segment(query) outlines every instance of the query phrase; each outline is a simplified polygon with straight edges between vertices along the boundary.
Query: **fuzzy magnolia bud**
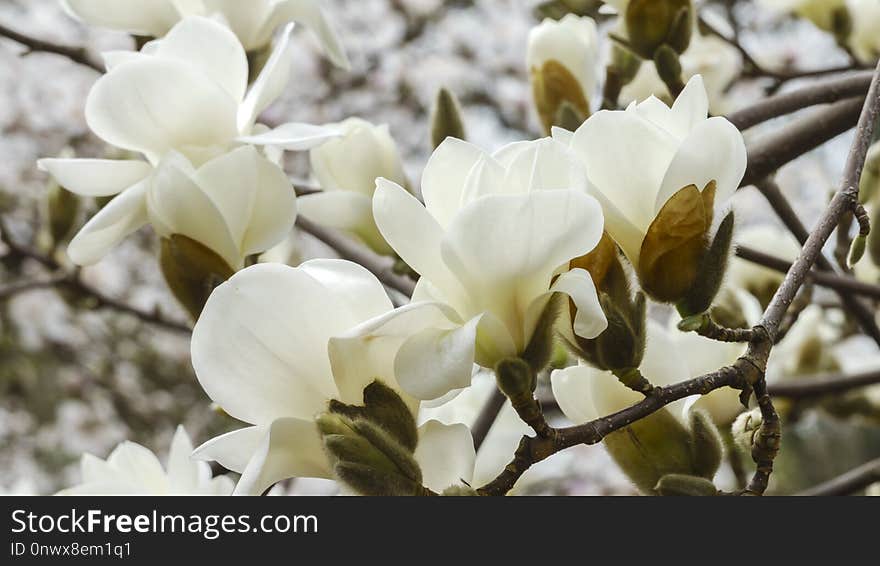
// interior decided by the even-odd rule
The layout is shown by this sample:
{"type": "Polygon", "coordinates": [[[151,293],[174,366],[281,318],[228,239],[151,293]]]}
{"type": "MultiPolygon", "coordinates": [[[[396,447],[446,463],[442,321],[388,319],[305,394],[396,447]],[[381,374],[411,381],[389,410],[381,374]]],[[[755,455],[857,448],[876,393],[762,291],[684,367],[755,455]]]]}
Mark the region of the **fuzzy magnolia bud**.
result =
{"type": "Polygon", "coordinates": [[[497,382],[500,390],[509,398],[514,401],[525,396],[530,397],[536,386],[537,382],[536,373],[526,361],[516,358],[509,358],[501,361],[497,364],[495,370],[497,382]]]}
{"type": "Polygon", "coordinates": [[[414,418],[399,395],[379,381],[375,381],[364,389],[364,406],[347,405],[335,400],[330,403],[328,412],[317,417],[316,422],[335,473],[338,479],[363,495],[421,495],[427,493],[422,484],[422,474],[413,454],[418,440],[414,418]]]}
{"type": "Polygon", "coordinates": [[[670,474],[662,477],[655,487],[655,491],[662,496],[714,496],[718,494],[718,490],[711,481],[701,477],[692,476],[677,474],[670,474]]]}
{"type": "Polygon", "coordinates": [[[732,426],[731,431],[735,444],[739,450],[746,454],[751,454],[752,447],[754,443],[755,436],[759,430],[763,421],[760,410],[757,408],[741,414],[736,418],[732,426]]]}
{"type": "Polygon", "coordinates": [[[162,273],[175,298],[183,305],[194,319],[198,318],[213,289],[231,277],[235,271],[218,254],[195,240],[179,234],[175,234],[162,239],[159,261],[162,273]]]}
{"type": "Polygon", "coordinates": [[[721,287],[729,262],[735,221],[733,211],[730,211],[722,221],[711,244],[701,259],[697,277],[677,306],[683,317],[708,311],[721,287]]]}
{"type": "Polygon", "coordinates": [[[596,85],[596,79],[594,71],[598,52],[597,48],[598,42],[595,22],[590,18],[570,14],[557,21],[546,19],[532,30],[529,36],[527,61],[535,104],[545,130],[548,134],[554,125],[576,129],[590,114],[589,100],[596,85]]]}
{"type": "Polygon", "coordinates": [[[859,234],[852,241],[847,258],[847,264],[850,269],[861,260],[866,250],[867,236],[859,234]]]}
{"type": "Polygon", "coordinates": [[[466,140],[466,133],[460,105],[456,96],[449,89],[442,88],[438,91],[431,115],[431,139],[433,147],[436,148],[448,137],[466,140]]]}
{"type": "Polygon", "coordinates": [[[565,301],[565,296],[555,292],[545,307],[536,325],[530,341],[520,358],[526,361],[535,373],[540,372],[549,364],[554,353],[556,343],[556,324],[565,301]]]}
{"type": "Polygon", "coordinates": [[[684,52],[689,45],[694,24],[694,11],[691,0],[631,0],[627,6],[624,16],[627,34],[631,48],[644,59],[654,60],[657,48],[667,46],[679,54],[684,52]]]}
{"type": "Polygon", "coordinates": [[[694,471],[698,476],[711,479],[719,469],[723,456],[723,442],[719,431],[707,414],[701,411],[697,410],[690,413],[690,429],[693,441],[693,459],[694,471]]]}

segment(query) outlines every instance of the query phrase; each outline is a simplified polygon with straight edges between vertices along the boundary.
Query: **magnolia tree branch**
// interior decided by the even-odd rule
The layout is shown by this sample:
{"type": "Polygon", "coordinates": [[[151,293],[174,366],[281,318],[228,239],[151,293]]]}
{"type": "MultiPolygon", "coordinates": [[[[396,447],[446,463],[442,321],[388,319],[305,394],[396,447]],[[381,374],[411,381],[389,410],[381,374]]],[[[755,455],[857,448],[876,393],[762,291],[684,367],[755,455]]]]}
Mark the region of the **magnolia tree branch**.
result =
{"type": "MultiPolygon", "coordinates": [[[[693,395],[704,395],[722,387],[731,387],[754,392],[762,415],[762,425],[755,437],[752,454],[757,467],[743,494],[758,495],[765,493],[773,467],[773,461],[779,448],[781,434],[779,418],[768,392],[765,378],[766,364],[784,318],[842,215],[852,210],[857,202],[859,181],[880,108],[880,66],[878,66],[860,113],[855,140],[850,151],[840,188],[807,239],[797,259],[790,268],[758,324],[752,330],[752,337],[747,350],[733,365],[669,387],[655,387],[641,402],[611,415],[577,426],[552,430],[552,434],[522,438],[513,459],[496,478],[477,490],[481,495],[505,495],[532,465],[560,451],[579,444],[594,444],[600,442],[605,436],[657,411],[674,401],[693,395]]],[[[822,127],[823,120],[813,126],[822,127]]]]}
{"type": "Polygon", "coordinates": [[[75,47],[58,44],[35,38],[9,28],[0,23],[0,36],[7,38],[28,48],[23,55],[27,55],[34,52],[41,52],[55,54],[65,57],[78,64],[94,70],[101,74],[105,71],[103,67],[84,47],[75,47]]]}
{"type": "Polygon", "coordinates": [[[797,496],[845,496],[858,492],[880,481],[880,457],[828,481],[798,493],[797,496]]]}
{"type": "Polygon", "coordinates": [[[21,244],[12,237],[4,221],[0,218],[0,241],[6,244],[10,255],[23,259],[29,259],[56,273],[46,279],[17,283],[0,289],[0,300],[8,299],[17,294],[45,288],[63,288],[90,299],[94,302],[93,308],[111,310],[132,316],[144,322],[178,333],[190,334],[192,330],[189,324],[165,318],[157,308],[151,311],[141,309],[109,296],[81,279],[79,270],[68,270],[53,258],[21,244]]]}
{"type": "Polygon", "coordinates": [[[880,369],[849,375],[835,374],[827,374],[819,376],[813,376],[790,380],[782,383],[773,384],[769,388],[770,394],[775,397],[782,397],[794,400],[810,399],[830,395],[876,384],[880,384],[880,369]]]}

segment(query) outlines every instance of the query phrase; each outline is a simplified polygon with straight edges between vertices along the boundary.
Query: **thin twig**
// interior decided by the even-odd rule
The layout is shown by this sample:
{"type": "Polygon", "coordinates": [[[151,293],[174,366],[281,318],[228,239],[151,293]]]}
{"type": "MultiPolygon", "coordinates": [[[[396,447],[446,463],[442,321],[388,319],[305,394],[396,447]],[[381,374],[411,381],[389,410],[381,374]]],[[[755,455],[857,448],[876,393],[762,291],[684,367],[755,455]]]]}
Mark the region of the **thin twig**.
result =
{"type": "Polygon", "coordinates": [[[5,37],[26,47],[27,51],[23,55],[27,55],[33,52],[41,52],[55,54],[65,57],[78,64],[92,69],[100,73],[105,72],[103,67],[84,47],[75,47],[58,44],[35,38],[9,28],[0,23],[0,36],[5,37]]]}
{"type": "Polygon", "coordinates": [[[780,397],[797,400],[821,397],[872,385],[880,384],[880,369],[856,374],[846,375],[837,373],[791,379],[780,383],[776,383],[768,386],[770,394],[774,397],[780,397]]]}
{"type": "Polygon", "coordinates": [[[856,493],[880,481],[880,457],[828,481],[795,494],[801,496],[844,496],[856,493]]]}

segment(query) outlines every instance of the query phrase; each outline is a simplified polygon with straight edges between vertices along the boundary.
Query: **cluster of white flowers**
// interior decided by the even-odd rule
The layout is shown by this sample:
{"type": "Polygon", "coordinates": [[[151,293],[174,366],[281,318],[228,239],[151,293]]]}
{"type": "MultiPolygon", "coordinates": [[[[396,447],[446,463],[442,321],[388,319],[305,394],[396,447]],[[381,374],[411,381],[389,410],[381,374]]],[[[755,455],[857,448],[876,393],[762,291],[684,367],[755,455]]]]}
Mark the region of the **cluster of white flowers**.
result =
{"type": "MultiPolygon", "coordinates": [[[[241,475],[235,493],[258,494],[287,477],[334,478],[340,456],[328,444],[368,450],[371,463],[390,467],[437,493],[483,477],[469,428],[474,418],[432,420],[431,414],[454,415],[449,399],[472,386],[472,377],[512,359],[528,360],[535,373],[547,368],[548,319],[573,344],[588,344],[605,332],[610,320],[602,301],[604,271],[591,260],[607,240],[613,248],[605,263],[618,262],[617,245],[648,294],[659,302],[676,303],[693,287],[697,270],[747,166],[742,134],[725,118],[709,117],[710,100],[702,76],[695,74],[670,106],[653,95],[622,110],[592,112],[589,101],[596,86],[596,24],[570,15],[558,23],[544,22],[532,33],[529,62],[538,109],[552,137],[509,144],[492,153],[454,137],[439,145],[424,168],[418,197],[408,184],[396,146],[387,129],[356,118],[324,126],[288,123],[271,129],[258,123],[259,114],[280,95],[289,78],[291,24],[283,28],[259,74],[249,67],[249,53],[267,47],[276,28],[297,19],[314,29],[334,61],[344,66],[346,58],[315,0],[113,2],[66,0],[67,9],[88,22],[152,37],[139,51],[106,53],[107,73],[96,82],[86,104],[87,122],[95,134],[112,146],[141,155],[130,160],[44,159],[39,164],[65,187],[82,196],[116,196],[73,238],[68,251],[74,263],[95,263],[124,237],[149,222],[161,238],[184,236],[210,249],[235,273],[212,291],[197,319],[192,338],[192,361],[201,386],[221,409],[249,426],[212,439],[194,450],[194,458],[212,460],[241,475]],[[361,266],[344,260],[318,259],[293,267],[271,263],[245,267],[247,257],[265,251],[289,235],[298,210],[308,219],[345,231],[378,253],[400,259],[419,278],[409,303],[396,309],[379,279],[361,266]],[[406,409],[395,417],[401,437],[390,440],[359,420],[370,407],[366,390],[379,380],[406,409]],[[280,150],[308,150],[321,192],[298,197],[280,164],[280,150]],[[573,132],[555,126],[560,103],[584,122],[573,132]],[[669,254],[679,254],[672,272],[661,269],[669,254]],[[315,422],[329,408],[339,420],[315,422]],[[407,425],[421,423],[408,445],[407,425]]],[[[206,464],[188,462],[189,441],[181,430],[175,438],[167,474],[146,449],[125,443],[105,462],[87,456],[83,463],[84,485],[71,491],[220,492],[230,491],[226,480],[211,480],[206,464]]],[[[657,385],[680,381],[736,359],[743,349],[688,335],[651,322],[641,370],[657,385]]],[[[621,408],[639,397],[620,383],[614,373],[581,364],[553,373],[552,388],[564,412],[577,423],[621,408]]],[[[710,396],[695,402],[724,423],[736,416],[728,395],[719,402],[710,396]]],[[[519,436],[524,423],[515,420],[511,429],[519,436]]]]}

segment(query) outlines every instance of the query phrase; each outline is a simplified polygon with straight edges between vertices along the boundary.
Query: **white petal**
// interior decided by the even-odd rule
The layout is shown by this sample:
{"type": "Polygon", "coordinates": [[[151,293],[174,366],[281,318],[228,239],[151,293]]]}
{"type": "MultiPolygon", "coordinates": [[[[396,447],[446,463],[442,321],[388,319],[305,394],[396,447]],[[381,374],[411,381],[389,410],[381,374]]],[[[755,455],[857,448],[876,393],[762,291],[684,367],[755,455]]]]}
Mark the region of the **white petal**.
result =
{"type": "Polygon", "coordinates": [[[124,238],[147,223],[146,194],[149,183],[145,180],[122,192],[101,209],[73,238],[68,247],[68,255],[75,264],[84,266],[96,263],[124,238]]]}
{"type": "Polygon", "coordinates": [[[260,264],[239,272],[212,293],[194,329],[192,341],[192,361],[200,382],[210,397],[234,417],[253,424],[265,424],[277,418],[289,416],[309,419],[324,409],[327,399],[339,397],[332,378],[327,352],[328,340],[361,322],[348,308],[353,299],[344,294],[352,288],[349,284],[331,286],[317,279],[307,271],[278,264],[260,264]]]}
{"type": "Polygon", "coordinates": [[[238,122],[239,131],[243,134],[249,133],[259,114],[278,98],[286,87],[290,77],[292,53],[290,49],[290,35],[294,26],[288,25],[274,47],[271,55],[246,96],[242,105],[239,109],[238,122]]]}
{"type": "Polygon", "coordinates": [[[211,201],[220,213],[238,251],[246,230],[252,225],[251,221],[256,192],[260,186],[258,180],[256,166],[258,152],[251,146],[244,146],[223,155],[208,162],[198,169],[191,179],[211,201]]]}
{"type": "Polygon", "coordinates": [[[372,199],[368,196],[358,192],[341,190],[332,190],[301,196],[297,200],[299,213],[304,217],[316,223],[329,227],[356,233],[369,227],[374,226],[372,208],[372,199]]]}
{"type": "Polygon", "coordinates": [[[109,2],[105,0],[62,0],[62,5],[68,13],[92,25],[109,28],[138,35],[151,36],[162,36],[172,27],[180,16],[170,3],[165,0],[116,0],[109,2]]]}
{"type": "Polygon", "coordinates": [[[144,52],[124,51],[119,51],[109,51],[101,53],[105,68],[107,72],[124,63],[138,60],[147,56],[144,52]]]}
{"type": "Polygon", "coordinates": [[[294,226],[297,215],[297,201],[292,184],[282,169],[264,157],[258,155],[256,159],[257,181],[257,190],[248,227],[241,244],[243,253],[247,255],[265,251],[282,241],[289,235],[294,226]]]}
{"type": "Polygon", "coordinates": [[[534,142],[519,142],[506,146],[492,156],[508,170],[503,185],[505,193],[524,193],[536,190],[570,189],[588,191],[587,177],[582,165],[574,157],[566,145],[552,138],[545,138],[534,142]]]}
{"type": "Polygon", "coordinates": [[[133,484],[143,486],[148,490],[157,493],[167,492],[169,485],[165,471],[155,454],[144,446],[126,440],[118,446],[110,455],[107,460],[108,464],[117,470],[133,484]]]}
{"type": "Polygon", "coordinates": [[[476,455],[470,430],[463,424],[446,425],[432,419],[419,427],[419,440],[414,456],[422,471],[424,486],[437,492],[441,492],[448,487],[471,482],[473,474],[476,455]]]}
{"type": "Polygon", "coordinates": [[[192,457],[199,460],[215,461],[225,468],[241,474],[246,468],[251,457],[259,448],[261,443],[269,430],[269,424],[253,426],[232,431],[211,439],[200,446],[193,451],[192,457]]]}
{"type": "Polygon", "coordinates": [[[486,155],[482,149],[470,143],[454,138],[448,138],[436,148],[425,167],[421,183],[422,194],[427,209],[440,226],[446,226],[461,207],[462,197],[468,175],[479,160],[486,155]]]}
{"type": "Polygon", "coordinates": [[[572,259],[585,254],[595,247],[602,235],[602,212],[598,201],[582,192],[560,190],[556,191],[540,191],[524,195],[486,196],[473,203],[458,214],[448,229],[441,248],[444,261],[466,289],[475,313],[462,313],[464,317],[488,310],[504,323],[519,348],[524,348],[528,330],[524,323],[525,310],[532,301],[548,291],[554,272],[572,259]]]}
{"type": "Polygon", "coordinates": [[[295,418],[280,418],[272,422],[267,433],[250,459],[235,489],[235,495],[259,495],[278,481],[293,477],[331,478],[331,471],[316,424],[312,421],[295,418]]]}
{"type": "Polygon", "coordinates": [[[378,179],[376,191],[373,198],[373,213],[377,226],[387,242],[412,269],[428,280],[443,293],[446,300],[457,302],[456,298],[462,296],[463,291],[460,284],[450,272],[441,256],[442,228],[435,219],[415,197],[398,185],[385,179],[378,179]]]}
{"type": "Polygon", "coordinates": [[[592,381],[597,378],[598,371],[586,366],[580,365],[552,371],[551,376],[551,385],[554,397],[560,408],[569,420],[576,424],[581,424],[595,419],[601,416],[596,409],[592,399],[592,381]]]}
{"type": "Polygon", "coordinates": [[[277,26],[292,20],[303,24],[315,33],[331,61],[337,66],[346,70],[350,69],[350,64],[343,47],[336,33],[330,25],[321,7],[321,3],[317,0],[283,0],[274,5],[271,13],[263,29],[263,36],[269,36],[277,26]]]}
{"type": "Polygon", "coordinates": [[[276,146],[289,151],[295,151],[308,150],[340,135],[338,131],[329,127],[300,123],[286,123],[272,130],[259,134],[239,137],[236,141],[242,143],[263,146],[276,146]]]}
{"type": "Polygon", "coordinates": [[[201,463],[193,461],[191,457],[193,450],[192,442],[182,426],[178,426],[173,438],[169,454],[167,469],[171,492],[180,494],[197,493],[202,482],[208,482],[211,477],[210,468],[201,463]]]}
{"type": "Polygon", "coordinates": [[[160,41],[156,42],[156,47],[152,54],[159,57],[179,60],[190,64],[221,86],[236,101],[243,101],[248,81],[248,61],[244,50],[235,35],[226,27],[211,19],[194,16],[190,16],[181,21],[160,41]]]}
{"type": "Polygon", "coordinates": [[[40,159],[38,163],[39,168],[51,174],[57,183],[66,189],[77,194],[85,196],[108,196],[115,195],[142,180],[150,174],[152,168],[147,162],[135,160],[73,159],[40,159]]]}
{"type": "Polygon", "coordinates": [[[246,50],[250,51],[262,47],[269,41],[267,37],[265,41],[260,42],[259,34],[264,23],[270,15],[269,5],[278,0],[262,0],[246,2],[239,0],[201,0],[202,7],[200,11],[210,16],[216,16],[230,27],[241,42],[246,50]]]}
{"type": "MultiPolygon", "coordinates": [[[[412,366],[399,367],[396,360],[400,349],[407,339],[429,329],[446,330],[458,329],[461,325],[454,312],[445,305],[437,303],[413,303],[369,320],[330,340],[329,349],[333,372],[343,402],[360,404],[364,387],[377,378],[393,388],[405,391],[404,382],[413,381],[415,390],[422,391],[419,382],[423,375],[418,372],[401,374],[400,370],[407,372],[412,366]]],[[[452,369],[456,361],[450,356],[444,362],[444,369],[452,369]]],[[[407,358],[406,362],[417,365],[421,360],[407,358]]],[[[470,366],[466,379],[470,380],[470,366]]],[[[412,403],[413,409],[417,409],[417,403],[412,403]]]]}
{"type": "Polygon", "coordinates": [[[393,305],[384,288],[375,275],[359,264],[344,260],[336,259],[314,259],[305,262],[300,265],[299,269],[321,283],[335,295],[335,300],[343,304],[353,320],[359,323],[387,313],[393,309],[393,305]]]}
{"type": "Polygon", "coordinates": [[[579,336],[589,339],[595,338],[607,328],[607,320],[599,302],[595,285],[589,273],[583,269],[577,268],[562,274],[557,278],[550,290],[567,294],[575,304],[577,311],[573,326],[574,332],[579,336]]]}
{"type": "Polygon", "coordinates": [[[715,199],[716,209],[721,208],[735,192],[745,173],[747,160],[745,144],[742,135],[732,123],[721,117],[714,117],[702,122],[694,128],[689,137],[682,143],[670,165],[655,203],[655,208],[658,212],[673,194],[694,183],[700,191],[712,180],[717,182],[715,199]]]}
{"type": "Polygon", "coordinates": [[[159,164],[153,177],[147,197],[147,205],[150,221],[158,233],[163,237],[179,234],[197,241],[220,255],[232,269],[239,268],[243,260],[243,256],[226,219],[217,203],[196,183],[192,173],[184,169],[190,167],[187,162],[172,157],[159,164]]]}
{"type": "MultiPolygon", "coordinates": [[[[592,116],[575,132],[571,148],[584,164],[589,178],[595,188],[611,201],[629,222],[646,232],[654,218],[654,204],[664,176],[677,148],[676,140],[632,111],[600,111],[592,116]]],[[[614,225],[607,227],[613,236],[614,225]]]]}
{"type": "Polygon", "coordinates": [[[155,161],[169,150],[223,145],[229,143],[236,135],[235,119],[236,107],[234,99],[219,85],[194,72],[191,66],[179,61],[148,57],[121,64],[96,82],[86,102],[86,119],[90,128],[105,141],[122,148],[145,153],[155,161]]]}

